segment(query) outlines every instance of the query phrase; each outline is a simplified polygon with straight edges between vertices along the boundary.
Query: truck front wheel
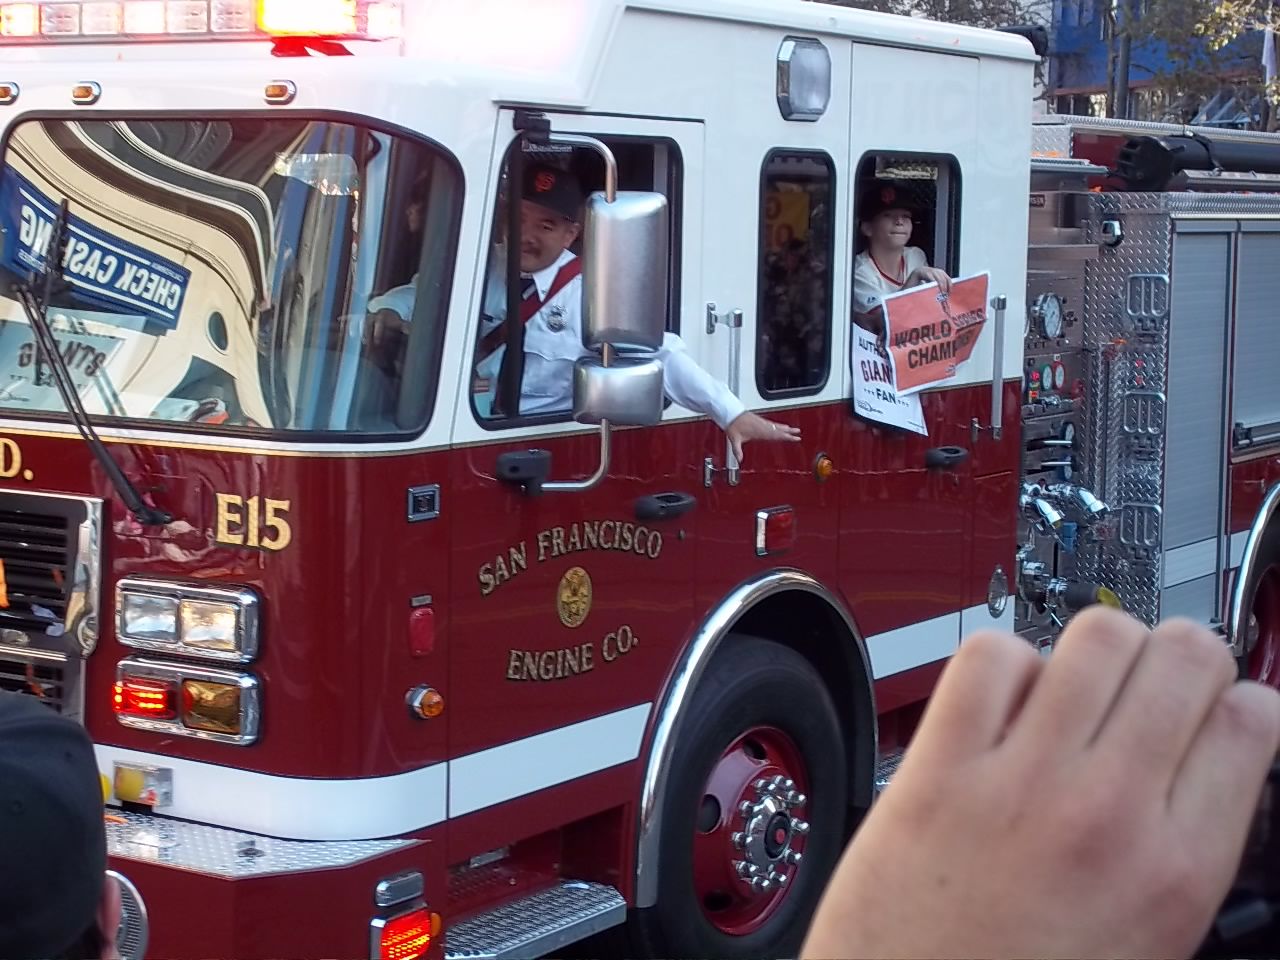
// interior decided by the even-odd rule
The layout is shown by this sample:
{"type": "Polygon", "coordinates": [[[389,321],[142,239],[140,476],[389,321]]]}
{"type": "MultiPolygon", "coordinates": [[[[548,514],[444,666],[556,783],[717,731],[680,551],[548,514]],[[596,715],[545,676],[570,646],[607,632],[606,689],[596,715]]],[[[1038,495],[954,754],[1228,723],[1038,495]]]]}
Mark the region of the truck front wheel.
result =
{"type": "Polygon", "coordinates": [[[792,957],[799,949],[813,911],[844,845],[848,795],[847,757],[838,714],[820,675],[804,657],[787,647],[759,638],[739,635],[728,637],[694,692],[675,747],[661,825],[658,903],[632,917],[632,928],[647,955],[662,957],[792,957]]]}

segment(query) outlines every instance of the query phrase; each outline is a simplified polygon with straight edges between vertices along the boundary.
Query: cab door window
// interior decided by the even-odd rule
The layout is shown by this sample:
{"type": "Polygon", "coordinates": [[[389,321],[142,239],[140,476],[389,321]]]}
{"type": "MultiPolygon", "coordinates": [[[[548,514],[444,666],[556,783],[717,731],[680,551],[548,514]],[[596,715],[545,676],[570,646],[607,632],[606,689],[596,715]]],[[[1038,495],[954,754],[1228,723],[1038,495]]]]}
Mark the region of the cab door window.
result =
{"type": "MultiPolygon", "coordinates": [[[[512,273],[505,240],[508,230],[511,183],[509,154],[493,218],[481,314],[470,368],[472,407],[479,422],[488,429],[503,429],[535,422],[559,422],[571,418],[574,364],[584,353],[580,309],[583,263],[583,201],[605,185],[604,161],[593,149],[525,144],[521,163],[519,263],[513,282],[519,285],[520,319],[513,338],[519,347],[519,398],[504,396],[504,371],[513,361],[508,355],[509,332],[504,321],[509,307],[508,278],[512,273]]],[[[659,192],[668,198],[671,258],[667,296],[667,330],[677,332],[679,298],[681,159],[678,147],[672,141],[597,135],[613,152],[618,164],[618,189],[659,192]]]]}

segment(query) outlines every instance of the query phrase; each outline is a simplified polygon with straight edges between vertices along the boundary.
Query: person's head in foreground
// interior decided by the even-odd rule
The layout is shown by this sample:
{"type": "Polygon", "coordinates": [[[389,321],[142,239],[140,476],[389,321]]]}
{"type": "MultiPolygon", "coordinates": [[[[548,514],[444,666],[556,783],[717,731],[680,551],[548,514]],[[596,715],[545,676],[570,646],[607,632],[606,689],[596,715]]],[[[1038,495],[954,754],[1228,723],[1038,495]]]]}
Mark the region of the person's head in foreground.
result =
{"type": "Polygon", "coordinates": [[[102,788],[92,743],[84,728],[60,716],[34,697],[4,692],[0,694],[0,956],[6,960],[41,958],[52,960],[86,960],[115,957],[115,938],[120,916],[120,890],[106,875],[106,845],[102,788]]]}

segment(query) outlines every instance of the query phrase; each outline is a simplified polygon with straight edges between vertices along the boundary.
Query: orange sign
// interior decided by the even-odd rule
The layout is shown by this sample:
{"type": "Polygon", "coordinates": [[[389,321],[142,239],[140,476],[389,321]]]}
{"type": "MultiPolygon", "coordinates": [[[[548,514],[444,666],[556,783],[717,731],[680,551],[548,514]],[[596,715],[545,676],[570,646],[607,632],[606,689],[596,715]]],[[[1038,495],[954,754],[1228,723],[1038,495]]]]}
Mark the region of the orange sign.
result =
{"type": "Polygon", "coordinates": [[[887,296],[883,300],[886,324],[886,336],[896,387],[900,394],[908,395],[941,383],[954,376],[960,364],[968,360],[985,324],[989,274],[984,273],[967,279],[953,280],[949,294],[940,294],[937,284],[930,284],[887,296]]]}
{"type": "Polygon", "coordinates": [[[2,559],[0,559],[0,609],[5,609],[9,608],[10,604],[7,592],[7,584],[4,564],[2,559]]]}

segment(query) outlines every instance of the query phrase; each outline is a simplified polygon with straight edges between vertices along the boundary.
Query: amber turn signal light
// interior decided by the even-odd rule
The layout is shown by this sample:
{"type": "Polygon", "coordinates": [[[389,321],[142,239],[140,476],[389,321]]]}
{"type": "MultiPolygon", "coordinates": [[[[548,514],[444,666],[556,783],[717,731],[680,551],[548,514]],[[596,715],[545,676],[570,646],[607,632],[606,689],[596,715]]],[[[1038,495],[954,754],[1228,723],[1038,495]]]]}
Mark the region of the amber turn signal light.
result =
{"type": "Polygon", "coordinates": [[[200,680],[184,680],[182,686],[183,722],[188,728],[238,736],[241,732],[241,689],[238,685],[200,680]]]}

